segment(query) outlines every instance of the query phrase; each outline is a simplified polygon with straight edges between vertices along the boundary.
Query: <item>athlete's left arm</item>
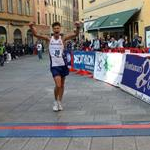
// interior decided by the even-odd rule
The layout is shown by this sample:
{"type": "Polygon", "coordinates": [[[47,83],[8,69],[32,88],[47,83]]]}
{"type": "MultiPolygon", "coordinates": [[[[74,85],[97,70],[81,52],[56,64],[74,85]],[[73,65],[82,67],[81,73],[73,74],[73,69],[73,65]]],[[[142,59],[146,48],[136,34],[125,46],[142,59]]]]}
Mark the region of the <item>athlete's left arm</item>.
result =
{"type": "Polygon", "coordinates": [[[79,35],[80,30],[81,26],[81,23],[79,22],[77,22],[75,23],[76,29],[74,32],[75,33],[71,33],[65,36],[64,35],[63,41],[66,42],[66,41],[74,38],[79,35]]]}

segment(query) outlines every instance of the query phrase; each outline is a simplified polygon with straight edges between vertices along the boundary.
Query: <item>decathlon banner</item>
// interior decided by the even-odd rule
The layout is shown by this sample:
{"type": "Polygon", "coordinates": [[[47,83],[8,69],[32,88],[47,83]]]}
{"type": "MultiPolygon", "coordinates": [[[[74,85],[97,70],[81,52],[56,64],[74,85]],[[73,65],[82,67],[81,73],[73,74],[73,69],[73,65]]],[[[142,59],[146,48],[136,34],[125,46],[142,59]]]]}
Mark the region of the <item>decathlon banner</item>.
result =
{"type": "Polygon", "coordinates": [[[137,97],[145,101],[146,102],[150,103],[150,59],[147,59],[149,58],[133,55],[127,55],[126,58],[125,67],[121,84],[121,88],[137,97]]]}
{"type": "Polygon", "coordinates": [[[96,54],[95,63],[94,74],[94,78],[111,84],[115,86],[119,86],[121,82],[124,68],[125,58],[126,55],[125,54],[117,53],[103,53],[97,52],[96,54]]]}
{"type": "Polygon", "coordinates": [[[81,69],[93,72],[94,71],[95,59],[95,52],[88,52],[76,51],[73,53],[74,59],[74,68],[77,69],[81,69]]]}

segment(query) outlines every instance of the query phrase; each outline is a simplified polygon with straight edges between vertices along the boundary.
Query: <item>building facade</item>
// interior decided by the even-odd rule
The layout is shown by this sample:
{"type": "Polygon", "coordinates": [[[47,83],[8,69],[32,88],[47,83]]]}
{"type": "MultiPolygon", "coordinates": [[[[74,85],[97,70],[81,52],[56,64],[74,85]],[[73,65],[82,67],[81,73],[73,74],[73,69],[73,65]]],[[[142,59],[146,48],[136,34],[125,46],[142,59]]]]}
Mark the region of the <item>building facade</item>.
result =
{"type": "Polygon", "coordinates": [[[74,26],[73,23],[73,0],[63,0],[62,3],[63,17],[63,33],[66,34],[73,31],[74,26]]]}
{"type": "Polygon", "coordinates": [[[72,31],[73,31],[73,0],[21,0],[0,0],[0,40],[4,42],[13,43],[30,44],[28,45],[35,43],[37,39],[33,37],[32,33],[28,26],[29,22],[35,22],[38,33],[38,34],[50,36],[52,32],[52,30],[51,26],[53,22],[58,21],[62,24],[62,33],[66,34],[72,31]]]}
{"type": "Polygon", "coordinates": [[[40,34],[48,35],[52,34],[52,30],[51,26],[53,22],[57,21],[61,23],[62,27],[62,33],[65,34],[71,32],[73,28],[73,0],[38,0],[34,0],[35,2],[35,15],[34,21],[35,19],[37,29],[40,34]]]}
{"type": "Polygon", "coordinates": [[[33,21],[33,11],[34,13],[33,4],[33,0],[0,0],[0,39],[3,43],[7,42],[8,43],[14,43],[16,44],[23,43],[23,44],[31,41],[32,43],[33,39],[33,36],[32,36],[28,26],[29,22],[33,21]]]}
{"type": "Polygon", "coordinates": [[[150,6],[149,0],[100,0],[102,1],[96,0],[87,0],[84,4],[84,9],[85,7],[82,17],[87,19],[84,21],[85,29],[85,33],[88,38],[94,38],[97,36],[104,36],[107,34],[113,35],[117,37],[121,35],[125,35],[129,36],[130,39],[132,39],[134,35],[134,33],[137,33],[144,38],[145,38],[145,42],[147,41],[146,37],[146,33],[149,34],[150,22],[148,18],[149,14],[150,6]]]}
{"type": "Polygon", "coordinates": [[[36,23],[36,27],[38,31],[39,34],[44,35],[50,36],[52,32],[51,24],[52,26],[53,22],[58,21],[61,23],[62,23],[62,17],[63,13],[62,8],[62,4],[61,0],[34,0],[35,2],[34,1],[35,7],[34,20],[36,23]]]}
{"type": "MultiPolygon", "coordinates": [[[[84,4],[86,0],[78,0],[78,3],[79,7],[78,5],[79,9],[79,21],[83,22],[84,24],[84,13],[83,15],[84,8],[84,4]]],[[[84,29],[83,27],[80,31],[80,35],[79,36],[81,40],[84,36],[84,29]]]]}

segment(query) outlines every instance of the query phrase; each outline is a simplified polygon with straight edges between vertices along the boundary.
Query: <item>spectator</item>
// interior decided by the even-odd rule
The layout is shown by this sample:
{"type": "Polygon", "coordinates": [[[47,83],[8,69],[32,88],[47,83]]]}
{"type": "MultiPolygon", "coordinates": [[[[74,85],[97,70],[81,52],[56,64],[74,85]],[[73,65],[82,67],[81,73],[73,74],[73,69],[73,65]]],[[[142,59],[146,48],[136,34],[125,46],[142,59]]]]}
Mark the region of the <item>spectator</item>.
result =
{"type": "Polygon", "coordinates": [[[69,51],[73,50],[72,49],[72,43],[70,39],[69,41],[67,41],[66,45],[66,49],[69,51]]]}
{"type": "Polygon", "coordinates": [[[124,40],[122,35],[120,35],[120,37],[118,41],[118,48],[123,48],[123,44],[124,40]]]}
{"type": "Polygon", "coordinates": [[[128,36],[125,36],[124,39],[123,46],[124,48],[128,48],[131,47],[131,43],[129,41],[128,36]]]}
{"type": "Polygon", "coordinates": [[[94,51],[99,51],[100,49],[100,40],[97,38],[99,37],[97,37],[94,42],[94,46],[93,47],[94,51]]]}
{"type": "Polygon", "coordinates": [[[118,44],[118,43],[114,37],[111,38],[111,44],[110,42],[108,46],[110,46],[108,47],[112,49],[117,48],[118,44]]]}
{"type": "Polygon", "coordinates": [[[38,41],[37,43],[37,47],[38,57],[40,61],[42,58],[42,45],[40,41],[38,41]]]}
{"type": "Polygon", "coordinates": [[[5,47],[7,54],[7,60],[6,58],[8,64],[11,60],[11,47],[9,43],[8,44],[7,43],[5,47]]]}
{"type": "Polygon", "coordinates": [[[137,46],[135,47],[140,48],[144,48],[144,42],[142,41],[142,37],[140,36],[138,37],[137,46]]]}
{"type": "Polygon", "coordinates": [[[110,42],[111,44],[111,40],[110,35],[107,35],[106,39],[106,43],[105,48],[109,48],[110,42]]]}
{"type": "Polygon", "coordinates": [[[135,32],[134,37],[132,41],[131,47],[136,48],[138,43],[138,37],[139,37],[137,33],[136,34],[135,32]]]}
{"type": "Polygon", "coordinates": [[[14,44],[14,42],[11,46],[11,56],[12,60],[16,59],[16,48],[14,44]]]}
{"type": "Polygon", "coordinates": [[[44,48],[45,50],[44,43],[42,41],[41,45],[42,43],[42,53],[44,53],[44,48]]]}
{"type": "Polygon", "coordinates": [[[101,49],[107,48],[108,47],[107,42],[106,42],[104,37],[102,38],[101,39],[101,49]]]}
{"type": "Polygon", "coordinates": [[[84,48],[85,51],[89,51],[91,42],[90,42],[87,38],[83,44],[84,48]]]}
{"type": "Polygon", "coordinates": [[[0,45],[0,65],[3,66],[4,66],[4,58],[5,48],[1,42],[0,45]]]}

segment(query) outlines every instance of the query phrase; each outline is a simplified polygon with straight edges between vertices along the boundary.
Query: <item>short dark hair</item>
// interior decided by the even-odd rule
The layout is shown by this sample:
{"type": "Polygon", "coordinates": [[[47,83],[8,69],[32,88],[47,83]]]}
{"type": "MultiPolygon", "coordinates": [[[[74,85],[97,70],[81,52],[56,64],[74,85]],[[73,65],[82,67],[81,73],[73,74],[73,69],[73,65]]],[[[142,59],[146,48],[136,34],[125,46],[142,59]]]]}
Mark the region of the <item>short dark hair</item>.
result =
{"type": "Polygon", "coordinates": [[[52,28],[54,28],[56,26],[60,26],[61,28],[61,26],[60,22],[55,22],[52,24],[52,28]]]}

